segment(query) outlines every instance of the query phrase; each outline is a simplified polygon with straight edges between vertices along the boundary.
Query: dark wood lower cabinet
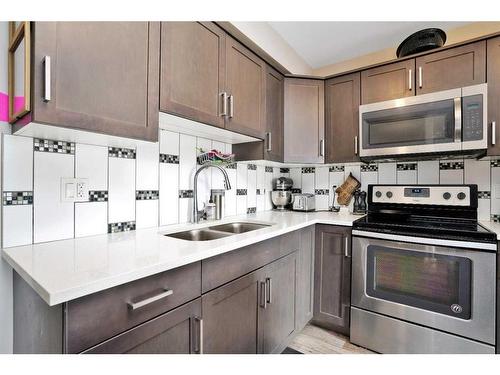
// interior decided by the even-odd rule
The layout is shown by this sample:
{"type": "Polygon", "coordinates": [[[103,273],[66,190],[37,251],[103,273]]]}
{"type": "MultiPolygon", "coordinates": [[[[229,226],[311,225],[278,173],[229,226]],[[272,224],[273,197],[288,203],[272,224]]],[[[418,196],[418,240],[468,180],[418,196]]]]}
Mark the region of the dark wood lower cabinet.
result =
{"type": "Polygon", "coordinates": [[[297,330],[302,329],[313,317],[314,291],[314,257],[315,249],[314,245],[315,241],[315,226],[311,226],[300,230],[299,250],[297,256],[297,269],[296,292],[296,322],[297,330]]]}
{"type": "Polygon", "coordinates": [[[201,350],[200,340],[201,318],[201,299],[199,298],[187,304],[151,320],[83,352],[93,354],[182,354],[199,353],[201,350]]]}
{"type": "Polygon", "coordinates": [[[349,336],[350,310],[351,263],[351,227],[340,227],[324,225],[319,225],[316,227],[315,278],[314,315],[313,322],[318,325],[349,336]]]}

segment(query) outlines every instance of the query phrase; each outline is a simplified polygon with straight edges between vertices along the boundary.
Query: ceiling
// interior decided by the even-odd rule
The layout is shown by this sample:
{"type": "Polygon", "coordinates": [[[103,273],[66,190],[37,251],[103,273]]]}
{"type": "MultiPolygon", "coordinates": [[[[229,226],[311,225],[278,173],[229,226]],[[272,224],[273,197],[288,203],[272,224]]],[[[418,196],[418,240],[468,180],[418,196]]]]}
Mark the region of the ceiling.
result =
{"type": "Polygon", "coordinates": [[[314,69],[326,66],[388,48],[396,47],[408,36],[414,32],[429,27],[437,27],[446,31],[470,23],[468,22],[269,22],[270,26],[277,31],[292,48],[314,69]]]}

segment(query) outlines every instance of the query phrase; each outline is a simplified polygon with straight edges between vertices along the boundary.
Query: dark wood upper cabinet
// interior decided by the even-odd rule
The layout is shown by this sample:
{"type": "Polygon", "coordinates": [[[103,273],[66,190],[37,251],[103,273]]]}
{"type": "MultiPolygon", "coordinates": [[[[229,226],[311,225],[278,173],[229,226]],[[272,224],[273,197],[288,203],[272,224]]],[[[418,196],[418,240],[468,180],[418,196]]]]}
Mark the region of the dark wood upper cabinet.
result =
{"type": "Polygon", "coordinates": [[[486,82],[486,41],[481,41],[429,54],[416,58],[416,80],[417,94],[422,94],[444,90],[479,84],[486,82]]]}
{"type": "Polygon", "coordinates": [[[347,227],[339,227],[324,225],[317,225],[316,229],[315,278],[314,313],[313,320],[315,324],[347,335],[349,334],[350,314],[351,243],[351,228],[347,227]]]}
{"type": "Polygon", "coordinates": [[[264,61],[234,39],[227,35],[226,38],[226,89],[228,96],[228,106],[226,120],[226,129],[251,136],[263,138],[265,119],[265,73],[266,67],[264,61]]]}
{"type": "Polygon", "coordinates": [[[266,125],[264,147],[264,159],[281,162],[283,161],[283,116],[284,94],[284,77],[279,73],[267,65],[266,72],[266,125]]]}
{"type": "MultiPolygon", "coordinates": [[[[160,44],[160,24],[155,22],[34,22],[33,27],[33,81],[31,121],[110,135],[153,141],[158,140],[158,108],[160,44]]],[[[14,131],[20,130],[23,120],[14,125],[14,131]]]]}
{"type": "Polygon", "coordinates": [[[400,98],[415,95],[415,60],[411,59],[362,71],[361,74],[361,104],[365,104],[400,98]]]}
{"type": "Polygon", "coordinates": [[[324,130],[324,80],[293,78],[285,78],[284,126],[284,162],[313,163],[324,163],[324,130]]]}
{"type": "Polygon", "coordinates": [[[325,128],[326,140],[326,163],[341,162],[353,162],[359,160],[358,151],[359,114],[360,96],[360,72],[330,79],[325,82],[325,104],[326,124],[325,128]]]}
{"type": "Polygon", "coordinates": [[[224,31],[211,22],[161,22],[161,68],[160,91],[160,111],[168,112],[197,121],[224,128],[224,117],[222,111],[224,105],[221,94],[224,90],[225,68],[225,35],[224,31]]]}
{"type": "Polygon", "coordinates": [[[488,62],[487,67],[488,97],[488,121],[490,125],[488,128],[488,155],[500,155],[500,75],[500,37],[487,40],[487,58],[488,62]],[[492,126],[496,127],[495,132],[492,132],[492,126]],[[493,135],[495,139],[493,141],[493,135]]]}

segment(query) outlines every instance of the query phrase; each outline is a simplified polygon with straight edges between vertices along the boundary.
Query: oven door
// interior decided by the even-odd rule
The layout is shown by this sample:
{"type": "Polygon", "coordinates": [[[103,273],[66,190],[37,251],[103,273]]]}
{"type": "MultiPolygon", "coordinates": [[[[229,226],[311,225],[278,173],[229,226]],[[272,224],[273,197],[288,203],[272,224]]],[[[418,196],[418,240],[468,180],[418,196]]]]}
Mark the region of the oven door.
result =
{"type": "Polygon", "coordinates": [[[352,306],[364,309],[491,344],[495,344],[495,253],[463,249],[358,237],[353,237],[352,248],[352,306]]]}
{"type": "Polygon", "coordinates": [[[361,157],[398,155],[405,154],[428,153],[458,151],[462,149],[462,138],[461,134],[462,122],[461,99],[462,93],[461,89],[454,89],[445,91],[417,96],[364,105],[360,105],[360,132],[361,146],[360,153],[361,157]]]}

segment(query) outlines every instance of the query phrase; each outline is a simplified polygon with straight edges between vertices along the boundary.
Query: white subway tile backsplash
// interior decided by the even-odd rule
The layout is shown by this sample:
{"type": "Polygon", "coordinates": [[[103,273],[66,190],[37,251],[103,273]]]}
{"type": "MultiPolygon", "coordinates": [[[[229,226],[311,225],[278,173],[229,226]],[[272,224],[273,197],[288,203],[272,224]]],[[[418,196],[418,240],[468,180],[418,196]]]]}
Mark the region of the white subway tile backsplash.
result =
{"type": "Polygon", "coordinates": [[[3,191],[33,191],[33,139],[31,138],[3,134],[3,155],[2,159],[3,163],[3,191]]]}
{"type": "Polygon", "coordinates": [[[157,227],[159,222],[159,216],[158,212],[159,206],[159,199],[152,199],[150,200],[136,200],[136,225],[137,229],[153,227],[157,227]]]}
{"type": "Polygon", "coordinates": [[[361,172],[361,187],[360,189],[364,191],[368,191],[368,185],[373,184],[378,184],[378,172],[374,171],[369,171],[371,172],[361,172]]]}
{"type": "Polygon", "coordinates": [[[425,161],[418,161],[417,166],[417,180],[418,184],[439,184],[440,177],[439,164],[439,160],[427,160],[425,161]]]}
{"type": "MultiPolygon", "coordinates": [[[[193,198],[179,198],[179,223],[186,223],[191,222],[192,218],[193,202],[193,198]]],[[[200,211],[203,207],[203,205],[198,207],[200,211]]]]}
{"type": "Polygon", "coordinates": [[[486,161],[471,159],[464,159],[464,184],[478,184],[478,191],[490,191],[491,187],[490,172],[490,161],[486,161]]]}
{"type": "Polygon", "coordinates": [[[164,130],[160,130],[159,137],[160,149],[160,153],[162,154],[175,155],[179,155],[179,150],[180,134],[173,132],[164,130]]]}
{"type": "Polygon", "coordinates": [[[253,208],[257,207],[257,199],[256,195],[257,183],[257,170],[252,169],[248,169],[247,178],[247,208],[253,208]]]}
{"type": "Polygon", "coordinates": [[[237,178],[237,170],[234,168],[227,168],[226,171],[228,175],[231,185],[231,189],[225,191],[225,216],[232,216],[236,215],[237,209],[236,204],[237,178]]]}
{"type": "Polygon", "coordinates": [[[329,168],[327,167],[316,167],[315,170],[315,189],[329,189],[329,168]]]}
{"type": "MultiPolygon", "coordinates": [[[[212,173],[217,170],[213,168],[209,168],[201,171],[198,177],[198,203],[199,207],[203,207],[203,205],[209,201],[210,196],[210,192],[212,184],[212,173]]],[[[197,156],[203,152],[211,151],[212,147],[212,141],[204,138],[197,138],[197,156]]],[[[197,165],[198,170],[201,166],[197,165]]]]}
{"type": "Polygon", "coordinates": [[[74,177],[74,155],[48,152],[40,152],[38,151],[34,153],[34,201],[33,205],[34,211],[34,243],[56,240],[65,239],[74,237],[74,202],[61,202],[61,178],[74,177]]]}
{"type": "Polygon", "coordinates": [[[396,179],[397,184],[417,184],[417,172],[418,166],[416,162],[411,162],[407,163],[397,163],[396,168],[397,172],[396,179]]]}
{"type": "Polygon", "coordinates": [[[75,177],[88,179],[88,186],[89,190],[104,191],[108,190],[108,147],[83,144],[76,144],[75,150],[75,177]]]}
{"type": "Polygon", "coordinates": [[[33,205],[23,205],[21,206],[3,206],[3,218],[2,222],[3,226],[2,241],[2,247],[10,247],[31,244],[33,239],[32,235],[33,213],[33,205]]]}
{"type": "Polygon", "coordinates": [[[158,190],[159,180],[158,174],[159,172],[159,143],[146,142],[138,144],[136,152],[136,166],[137,170],[136,175],[137,177],[136,190],[158,190]]]}
{"type": "Polygon", "coordinates": [[[179,200],[178,196],[179,192],[178,180],[179,176],[179,164],[160,163],[159,199],[160,225],[164,225],[177,224],[179,220],[179,200]]]}
{"type": "Polygon", "coordinates": [[[136,159],[109,157],[109,171],[108,216],[108,223],[113,223],[135,221],[135,198],[136,184],[135,175],[136,159]]]}
{"type": "Polygon", "coordinates": [[[302,181],[301,177],[302,171],[301,173],[301,168],[290,168],[290,172],[289,175],[293,182],[293,187],[296,189],[301,189],[302,185],[302,181]]]}
{"type": "Polygon", "coordinates": [[[440,161],[440,184],[464,184],[464,164],[463,160],[452,160],[440,161]]]}
{"type": "Polygon", "coordinates": [[[315,194],[315,177],[314,168],[302,168],[302,193],[308,193],[315,194]]]}
{"type": "Polygon", "coordinates": [[[75,237],[80,237],[107,233],[107,202],[86,202],[82,203],[75,203],[75,237]]]}
{"type": "Polygon", "coordinates": [[[179,153],[179,189],[184,190],[188,190],[193,189],[193,180],[197,165],[196,160],[197,152],[196,148],[197,144],[196,141],[196,137],[191,136],[183,134],[180,134],[179,153]]]}

